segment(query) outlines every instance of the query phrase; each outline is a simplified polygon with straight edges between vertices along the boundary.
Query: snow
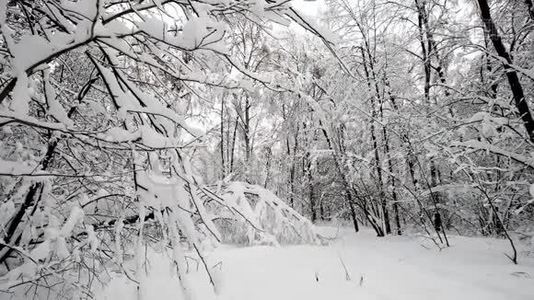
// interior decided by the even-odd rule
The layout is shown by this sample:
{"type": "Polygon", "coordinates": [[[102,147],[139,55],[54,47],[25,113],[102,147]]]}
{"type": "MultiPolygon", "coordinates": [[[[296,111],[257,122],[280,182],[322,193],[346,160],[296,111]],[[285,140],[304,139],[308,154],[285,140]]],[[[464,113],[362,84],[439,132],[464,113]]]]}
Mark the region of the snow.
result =
{"type": "Polygon", "coordinates": [[[68,118],[68,115],[64,108],[61,104],[56,97],[56,93],[49,81],[50,80],[49,75],[49,71],[45,71],[45,78],[44,85],[47,103],[48,103],[49,114],[53,116],[55,119],[64,124],[68,127],[73,127],[75,122],[68,118]]]}
{"type": "MultiPolygon", "coordinates": [[[[242,182],[231,182],[224,190],[221,197],[224,201],[224,205],[232,211],[238,212],[238,214],[246,219],[235,223],[231,226],[220,225],[225,232],[223,235],[229,241],[241,243],[245,240],[249,244],[266,244],[275,245],[279,243],[313,243],[318,242],[312,223],[267,189],[257,185],[253,185],[242,182]]],[[[232,215],[225,215],[218,212],[218,216],[222,216],[226,218],[232,218],[232,215]]]]}
{"type": "Polygon", "coordinates": [[[71,210],[70,214],[67,220],[64,224],[61,230],[61,234],[65,237],[66,237],[70,236],[73,230],[75,225],[80,222],[83,221],[84,216],[84,212],[81,208],[77,206],[73,206],[71,210]]]}
{"type": "MultiPolygon", "coordinates": [[[[508,251],[506,240],[471,238],[450,236],[452,247],[441,250],[432,247],[427,239],[415,237],[397,237],[377,238],[370,230],[354,234],[349,228],[343,228],[337,233],[333,227],[319,229],[331,237],[338,236],[329,246],[304,245],[281,247],[258,246],[245,248],[225,245],[218,248],[208,258],[209,266],[220,271],[217,282],[220,290],[217,296],[210,287],[203,268],[190,260],[187,277],[190,283],[192,299],[209,300],[213,299],[232,300],[337,299],[382,299],[409,300],[426,299],[534,299],[534,258],[520,257],[520,265],[514,265],[502,254],[508,251]]],[[[143,299],[181,299],[182,292],[174,271],[170,266],[167,255],[152,251],[149,256],[148,276],[143,284],[143,299]]],[[[96,299],[133,299],[137,297],[136,284],[118,274],[96,295],[96,299]]]]}
{"type": "Polygon", "coordinates": [[[24,115],[28,114],[29,110],[29,106],[30,98],[28,84],[28,78],[24,72],[21,72],[17,78],[17,81],[14,88],[13,93],[13,99],[16,99],[12,103],[11,107],[15,113],[24,115]]]}
{"type": "Polygon", "coordinates": [[[156,38],[180,49],[190,50],[190,51],[201,48],[210,49],[225,52],[225,47],[219,44],[223,39],[225,32],[225,28],[223,24],[216,21],[207,15],[203,10],[199,11],[200,16],[189,19],[181,29],[181,34],[176,35],[167,34],[166,29],[167,25],[163,22],[161,18],[155,15],[145,17],[143,21],[136,23],[137,27],[142,31],[156,38]]]}
{"type": "Polygon", "coordinates": [[[33,164],[27,161],[11,161],[0,159],[0,173],[3,174],[25,174],[33,172],[36,168],[37,167],[34,162],[33,164]]]}
{"type": "Polygon", "coordinates": [[[13,201],[8,201],[6,202],[1,204],[0,207],[0,231],[4,231],[9,219],[11,216],[15,211],[15,205],[13,201]]]}
{"type": "Polygon", "coordinates": [[[470,148],[476,150],[484,150],[493,153],[501,155],[507,157],[509,157],[518,162],[520,162],[530,167],[534,167],[534,158],[525,156],[505,150],[498,147],[494,145],[474,140],[470,140],[465,142],[455,142],[451,143],[452,146],[457,147],[465,147],[470,148]]]}

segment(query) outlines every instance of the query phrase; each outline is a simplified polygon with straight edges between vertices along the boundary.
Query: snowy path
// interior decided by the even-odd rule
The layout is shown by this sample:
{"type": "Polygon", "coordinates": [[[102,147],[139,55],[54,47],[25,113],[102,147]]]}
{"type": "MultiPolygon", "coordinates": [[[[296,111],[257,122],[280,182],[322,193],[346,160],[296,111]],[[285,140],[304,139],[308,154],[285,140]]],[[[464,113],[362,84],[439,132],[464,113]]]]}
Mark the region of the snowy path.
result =
{"type": "MultiPolygon", "coordinates": [[[[507,250],[506,241],[454,237],[452,241],[453,247],[440,252],[434,249],[425,249],[416,238],[394,237],[379,240],[369,232],[354,235],[346,229],[338,241],[327,247],[316,246],[264,247],[238,248],[227,246],[222,247],[215,253],[223,261],[221,289],[219,298],[205,293],[206,289],[199,286],[199,290],[203,290],[196,299],[203,300],[213,299],[230,300],[286,300],[294,299],[319,300],[334,299],[338,300],[351,299],[381,300],[418,299],[500,299],[534,299],[534,260],[522,258],[522,265],[513,266],[502,253],[507,250]],[[349,271],[351,280],[347,280],[340,256],[349,271]]],[[[168,286],[175,283],[177,279],[168,279],[160,274],[151,279],[144,294],[150,299],[168,299],[178,291],[168,286]],[[163,295],[162,286],[167,286],[163,295]]],[[[109,293],[107,298],[112,299],[114,293],[109,293]]]]}

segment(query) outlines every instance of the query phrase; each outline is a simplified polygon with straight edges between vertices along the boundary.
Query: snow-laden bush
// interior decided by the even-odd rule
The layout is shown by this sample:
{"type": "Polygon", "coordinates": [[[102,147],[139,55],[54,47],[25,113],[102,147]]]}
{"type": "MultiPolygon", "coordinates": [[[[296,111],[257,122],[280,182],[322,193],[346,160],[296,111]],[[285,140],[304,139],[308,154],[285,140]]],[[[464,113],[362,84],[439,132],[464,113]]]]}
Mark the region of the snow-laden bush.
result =
{"type": "Polygon", "coordinates": [[[268,244],[272,245],[283,244],[318,243],[313,224],[270,191],[257,185],[253,185],[242,182],[231,182],[221,188],[221,198],[224,202],[224,208],[218,207],[218,216],[215,221],[221,233],[224,242],[252,245],[259,244],[268,244]]]}

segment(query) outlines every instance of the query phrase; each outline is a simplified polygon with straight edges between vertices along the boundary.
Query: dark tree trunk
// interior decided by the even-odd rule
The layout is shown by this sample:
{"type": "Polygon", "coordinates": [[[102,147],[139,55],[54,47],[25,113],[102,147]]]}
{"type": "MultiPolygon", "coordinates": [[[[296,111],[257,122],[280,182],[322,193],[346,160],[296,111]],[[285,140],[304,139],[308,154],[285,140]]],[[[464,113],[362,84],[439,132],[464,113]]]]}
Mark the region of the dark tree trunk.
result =
{"type": "Polygon", "coordinates": [[[490,8],[486,0],[478,0],[479,7],[482,21],[488,34],[499,57],[501,57],[504,61],[504,67],[507,78],[513,95],[514,101],[530,140],[530,141],[534,143],[534,119],[533,119],[527,102],[525,98],[524,92],[517,73],[511,66],[513,62],[511,57],[504,44],[491,15],[490,8]]]}
{"type": "Polygon", "coordinates": [[[239,117],[236,117],[234,128],[232,136],[232,143],[230,151],[230,166],[229,173],[232,173],[233,171],[234,162],[235,150],[235,146],[237,134],[237,130],[239,122],[239,117]]]}
{"type": "Polygon", "coordinates": [[[289,182],[290,188],[290,205],[293,209],[294,205],[295,193],[295,179],[296,159],[296,154],[298,147],[298,141],[299,127],[297,123],[297,127],[295,131],[294,139],[294,143],[292,153],[291,153],[289,145],[289,137],[287,140],[287,145],[288,155],[291,154],[290,176],[289,180],[291,181],[289,182]]]}
{"type": "Polygon", "coordinates": [[[266,177],[264,183],[264,188],[268,189],[267,188],[271,175],[271,169],[272,151],[270,147],[266,149],[266,177]]]}
{"type": "Polygon", "coordinates": [[[220,145],[221,165],[221,179],[224,179],[226,175],[225,172],[225,161],[224,140],[224,97],[221,98],[220,117],[220,136],[221,136],[220,141],[220,145]]]}
{"type": "MultiPolygon", "coordinates": [[[[21,225],[28,208],[33,206],[33,210],[29,214],[33,215],[38,207],[37,202],[39,202],[41,198],[44,185],[40,181],[31,185],[23,202],[16,213],[11,220],[7,229],[2,238],[6,244],[16,244],[19,238],[20,237],[15,238],[17,228],[21,225]]],[[[58,145],[58,139],[51,139],[51,135],[49,135],[49,141],[45,155],[40,164],[41,170],[47,170],[54,158],[56,149],[58,145]]],[[[6,249],[4,246],[0,245],[0,264],[2,264],[11,253],[13,249],[11,248],[6,249]]],[[[72,117],[76,110],[76,106],[73,106],[67,114],[68,119],[72,117]]],[[[80,101],[84,98],[85,94],[80,94],[77,99],[80,101]]],[[[91,80],[86,84],[89,88],[95,82],[91,80]]]]}
{"type": "Polygon", "coordinates": [[[351,218],[353,222],[353,226],[355,230],[355,232],[359,232],[359,227],[356,215],[356,212],[352,198],[350,193],[347,193],[346,197],[348,205],[349,205],[351,216],[351,218]]]}
{"type": "Polygon", "coordinates": [[[532,0],[525,0],[525,5],[526,3],[529,14],[530,18],[534,21],[534,5],[532,0]]]}
{"type": "Polygon", "coordinates": [[[425,33],[425,26],[428,22],[428,17],[426,12],[426,8],[424,4],[421,0],[415,0],[415,2],[418,14],[419,41],[421,46],[422,54],[424,77],[424,97],[428,104],[430,100],[430,93],[431,71],[431,62],[429,50],[425,42],[425,37],[427,36],[425,33]]]}
{"type": "Polygon", "coordinates": [[[310,155],[309,151],[306,155],[306,161],[307,159],[306,167],[306,171],[308,183],[309,194],[309,202],[311,215],[311,219],[312,223],[315,223],[317,219],[317,209],[315,201],[314,188],[313,178],[312,171],[312,160],[310,156],[310,155]]]}

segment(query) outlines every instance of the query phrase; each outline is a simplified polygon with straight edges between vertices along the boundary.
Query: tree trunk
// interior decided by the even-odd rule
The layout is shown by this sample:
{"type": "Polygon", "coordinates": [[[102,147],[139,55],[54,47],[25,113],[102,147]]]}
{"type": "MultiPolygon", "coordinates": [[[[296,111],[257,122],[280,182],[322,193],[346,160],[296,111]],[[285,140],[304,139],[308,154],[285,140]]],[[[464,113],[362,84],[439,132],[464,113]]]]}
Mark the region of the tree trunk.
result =
{"type": "Polygon", "coordinates": [[[391,233],[391,228],[389,218],[389,213],[387,207],[387,200],[383,191],[384,187],[382,176],[382,171],[377,139],[375,131],[375,120],[377,115],[375,99],[379,101],[381,106],[382,103],[374,69],[374,65],[373,61],[374,59],[371,54],[367,42],[366,44],[367,49],[365,53],[362,46],[362,48],[360,48],[363,60],[363,64],[368,86],[370,93],[375,95],[371,99],[371,112],[372,118],[370,121],[370,130],[375,159],[375,167],[377,175],[379,193],[380,209],[384,230],[387,234],[391,233]],[[367,66],[366,54],[369,61],[369,66],[367,66]],[[373,90],[373,86],[372,82],[374,82],[374,93],[373,90]]]}
{"type": "MultiPolygon", "coordinates": [[[[371,214],[364,199],[360,199],[361,203],[355,200],[358,199],[358,194],[355,188],[351,186],[342,167],[342,163],[340,160],[340,154],[338,150],[334,147],[330,138],[327,132],[324,128],[320,121],[320,126],[329,148],[332,151],[335,165],[339,173],[345,190],[348,196],[346,199],[350,208],[353,209],[356,204],[362,211],[366,219],[376,232],[377,236],[381,237],[385,235],[382,227],[377,223],[375,219],[371,214]]],[[[356,232],[359,230],[356,217],[356,214],[351,212],[351,216],[353,220],[354,227],[356,232]]]]}
{"type": "Polygon", "coordinates": [[[418,19],[419,41],[421,46],[422,54],[424,77],[424,97],[427,103],[431,102],[430,101],[430,93],[431,71],[431,61],[428,49],[425,43],[426,38],[425,29],[425,23],[428,23],[428,18],[425,5],[419,0],[415,0],[415,2],[418,14],[418,19]]]}
{"type": "Polygon", "coordinates": [[[267,188],[271,174],[271,165],[272,155],[272,151],[270,147],[268,147],[266,153],[266,177],[264,183],[264,188],[268,189],[267,188]]]}
{"type": "Polygon", "coordinates": [[[529,137],[530,141],[534,143],[534,119],[533,119],[527,102],[525,98],[523,89],[516,71],[511,66],[513,62],[511,57],[505,47],[501,37],[498,32],[498,30],[492,18],[489,6],[487,0],[478,0],[479,7],[482,21],[488,34],[499,57],[501,57],[504,61],[504,68],[511,89],[516,107],[519,113],[526,131],[529,137]]]}
{"type": "Polygon", "coordinates": [[[353,222],[353,225],[355,232],[359,232],[359,227],[356,215],[356,212],[352,198],[350,193],[347,193],[346,196],[347,202],[349,206],[351,215],[351,218],[353,222]]]}
{"type": "Polygon", "coordinates": [[[239,122],[239,118],[237,115],[235,122],[232,139],[232,143],[230,151],[230,171],[228,172],[232,173],[233,171],[234,161],[235,151],[235,147],[237,134],[237,130],[239,122]]]}
{"type": "Polygon", "coordinates": [[[251,150],[250,129],[250,110],[249,97],[247,94],[245,97],[244,123],[243,126],[244,133],[245,153],[245,162],[247,165],[249,161],[251,156],[251,150]]]}
{"type": "Polygon", "coordinates": [[[220,145],[221,165],[221,179],[224,179],[226,175],[225,172],[225,161],[224,140],[224,97],[221,97],[220,118],[220,137],[221,135],[220,141],[220,145]]]}
{"type": "Polygon", "coordinates": [[[317,219],[317,210],[315,200],[314,191],[314,187],[312,171],[312,160],[309,152],[307,152],[306,155],[306,173],[308,182],[309,196],[309,201],[311,217],[311,223],[315,223],[317,219]]]}
{"type": "MultiPolygon", "coordinates": [[[[289,181],[290,179],[289,185],[290,183],[290,205],[293,209],[294,208],[295,186],[295,181],[296,157],[296,152],[298,148],[298,142],[299,126],[297,123],[297,127],[295,131],[294,138],[294,142],[293,149],[291,155],[290,176],[289,181]]],[[[287,139],[288,147],[288,154],[291,152],[289,146],[289,138],[287,139]]]]}
{"type": "Polygon", "coordinates": [[[534,21],[534,5],[532,0],[525,0],[525,4],[527,5],[527,10],[528,8],[529,15],[532,21],[534,21]]]}

